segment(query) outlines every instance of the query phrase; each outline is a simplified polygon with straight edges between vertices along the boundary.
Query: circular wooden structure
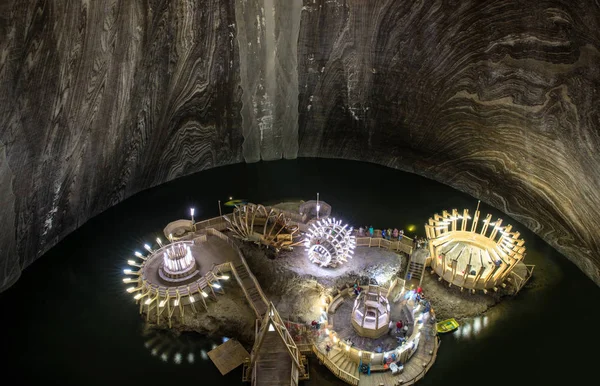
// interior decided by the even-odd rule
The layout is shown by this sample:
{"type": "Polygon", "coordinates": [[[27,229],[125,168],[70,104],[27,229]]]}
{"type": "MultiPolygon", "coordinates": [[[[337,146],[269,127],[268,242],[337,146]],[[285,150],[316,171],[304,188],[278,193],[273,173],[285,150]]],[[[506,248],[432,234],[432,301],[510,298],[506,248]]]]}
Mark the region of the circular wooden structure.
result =
{"type": "Polygon", "coordinates": [[[234,237],[238,238],[245,241],[250,241],[273,248],[277,251],[281,249],[293,249],[293,247],[301,244],[301,238],[298,225],[294,224],[282,211],[278,211],[264,206],[250,203],[244,205],[236,206],[232,214],[223,217],[228,223],[228,229],[232,232],[234,237]]]}
{"type": "Polygon", "coordinates": [[[388,332],[390,320],[390,307],[388,299],[382,292],[380,287],[370,285],[367,289],[360,293],[355,300],[352,312],[352,325],[355,331],[361,336],[376,339],[382,336],[388,332]]]}
{"type": "Polygon", "coordinates": [[[335,219],[327,218],[313,223],[306,234],[305,245],[308,257],[313,263],[318,264],[322,267],[335,267],[345,262],[352,257],[356,243],[355,238],[352,234],[352,227],[348,228],[346,223],[343,226],[341,220],[337,221],[335,219]]]}
{"type": "Polygon", "coordinates": [[[197,264],[192,254],[189,246],[182,242],[177,242],[163,248],[162,255],[163,261],[159,268],[159,277],[167,282],[176,283],[188,280],[198,273],[197,264]]]}
{"type": "Polygon", "coordinates": [[[496,290],[499,285],[504,285],[504,281],[508,278],[514,268],[524,259],[525,253],[524,240],[520,238],[520,232],[511,232],[512,225],[502,226],[502,219],[492,220],[492,215],[488,214],[485,219],[480,221],[480,213],[477,209],[472,219],[466,208],[461,215],[454,208],[451,213],[444,211],[441,216],[436,213],[425,226],[429,247],[431,267],[436,274],[450,285],[454,285],[471,290],[482,290],[486,292],[490,289],[496,290]]]}
{"type": "Polygon", "coordinates": [[[206,311],[207,307],[205,299],[211,296],[216,299],[214,288],[222,292],[222,287],[218,280],[226,280],[230,277],[221,273],[220,265],[208,270],[203,261],[206,256],[199,252],[208,249],[203,245],[207,242],[207,235],[203,234],[193,240],[177,241],[164,246],[159,240],[159,248],[153,249],[147,245],[143,247],[149,251],[147,257],[136,251],[135,256],[143,261],[128,260],[130,266],[139,268],[139,270],[125,269],[124,283],[134,285],[126,289],[128,293],[135,294],[134,298],[140,307],[140,313],[145,312],[147,321],[151,316],[156,318],[156,323],[160,323],[162,317],[167,319],[170,327],[173,318],[178,317],[182,320],[186,308],[195,313],[198,302],[206,311]]]}

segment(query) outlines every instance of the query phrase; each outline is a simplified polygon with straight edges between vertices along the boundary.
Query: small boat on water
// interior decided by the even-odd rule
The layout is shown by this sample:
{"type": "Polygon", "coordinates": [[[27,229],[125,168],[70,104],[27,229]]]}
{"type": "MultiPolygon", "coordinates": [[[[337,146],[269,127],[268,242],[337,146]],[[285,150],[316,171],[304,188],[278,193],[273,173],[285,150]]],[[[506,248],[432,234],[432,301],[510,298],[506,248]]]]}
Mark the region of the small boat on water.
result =
{"type": "Polygon", "coordinates": [[[442,333],[446,333],[454,331],[459,327],[459,323],[453,318],[452,318],[437,323],[436,326],[437,332],[441,334],[442,333]]]}
{"type": "Polygon", "coordinates": [[[226,202],[224,205],[228,207],[233,207],[237,205],[243,205],[248,203],[249,202],[245,199],[234,199],[236,200],[231,200],[226,202]]]}

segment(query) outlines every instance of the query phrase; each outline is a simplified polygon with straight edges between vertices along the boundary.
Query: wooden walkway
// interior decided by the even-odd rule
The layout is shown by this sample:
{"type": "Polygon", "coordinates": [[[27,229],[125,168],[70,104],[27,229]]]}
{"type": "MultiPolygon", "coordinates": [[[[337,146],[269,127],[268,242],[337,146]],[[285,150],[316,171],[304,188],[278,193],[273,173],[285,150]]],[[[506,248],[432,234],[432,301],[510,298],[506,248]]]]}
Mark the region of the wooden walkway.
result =
{"type": "Polygon", "coordinates": [[[439,347],[439,340],[435,332],[435,322],[428,321],[426,325],[421,329],[422,338],[417,350],[406,364],[404,364],[404,369],[402,373],[398,375],[393,375],[389,370],[382,372],[373,372],[369,375],[365,374],[360,374],[359,386],[378,386],[382,384],[386,386],[407,385],[412,385],[424,377],[426,373],[434,363],[437,355],[437,351],[439,347]]]}

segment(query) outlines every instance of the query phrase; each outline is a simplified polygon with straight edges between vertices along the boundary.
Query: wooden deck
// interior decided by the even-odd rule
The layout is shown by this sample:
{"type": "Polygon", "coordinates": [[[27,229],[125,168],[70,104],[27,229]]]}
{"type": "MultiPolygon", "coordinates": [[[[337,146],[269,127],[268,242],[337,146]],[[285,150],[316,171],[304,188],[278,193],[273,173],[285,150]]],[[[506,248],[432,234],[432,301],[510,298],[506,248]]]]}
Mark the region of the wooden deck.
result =
{"type": "Polygon", "coordinates": [[[369,375],[365,374],[360,374],[360,379],[359,386],[378,386],[383,385],[387,386],[404,385],[412,385],[424,377],[426,373],[434,363],[436,358],[439,345],[438,337],[432,333],[435,327],[435,323],[428,323],[422,330],[423,337],[416,351],[409,361],[404,365],[404,369],[402,373],[394,376],[389,370],[382,372],[373,372],[369,375]]]}
{"type": "Polygon", "coordinates": [[[208,355],[223,376],[242,364],[251,356],[237,340],[231,339],[207,353],[208,355]]]}

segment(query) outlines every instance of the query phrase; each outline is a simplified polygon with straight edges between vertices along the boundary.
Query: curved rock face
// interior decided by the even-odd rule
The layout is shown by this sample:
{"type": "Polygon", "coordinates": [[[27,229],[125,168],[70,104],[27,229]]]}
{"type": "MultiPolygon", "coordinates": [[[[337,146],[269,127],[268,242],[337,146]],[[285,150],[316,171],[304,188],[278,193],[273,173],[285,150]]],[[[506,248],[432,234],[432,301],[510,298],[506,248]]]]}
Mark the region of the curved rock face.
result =
{"type": "Polygon", "coordinates": [[[110,1],[11,1],[0,4],[0,291],[13,283],[28,264],[89,218],[138,191],[190,173],[235,162],[311,156],[357,159],[419,173],[467,192],[499,208],[530,227],[600,284],[600,242],[594,238],[600,226],[600,2],[583,0],[515,1],[286,0],[110,1]]]}

